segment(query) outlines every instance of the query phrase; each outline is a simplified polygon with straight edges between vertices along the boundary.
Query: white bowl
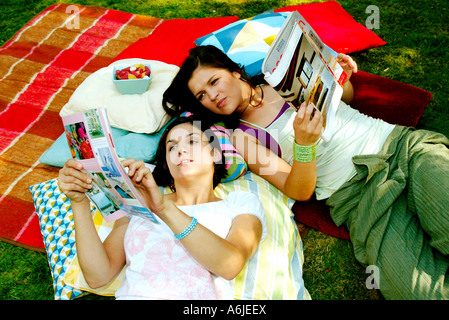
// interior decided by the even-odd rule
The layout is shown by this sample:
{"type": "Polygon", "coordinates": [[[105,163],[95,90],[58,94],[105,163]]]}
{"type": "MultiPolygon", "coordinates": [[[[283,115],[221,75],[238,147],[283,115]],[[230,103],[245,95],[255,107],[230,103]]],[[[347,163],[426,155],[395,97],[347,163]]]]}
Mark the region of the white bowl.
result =
{"type": "Polygon", "coordinates": [[[121,80],[117,79],[116,74],[116,70],[120,70],[129,67],[129,65],[121,66],[114,66],[113,71],[113,81],[119,91],[123,94],[141,94],[147,91],[151,81],[152,76],[150,64],[142,64],[150,69],[150,74],[148,77],[137,79],[125,79],[121,80]]]}

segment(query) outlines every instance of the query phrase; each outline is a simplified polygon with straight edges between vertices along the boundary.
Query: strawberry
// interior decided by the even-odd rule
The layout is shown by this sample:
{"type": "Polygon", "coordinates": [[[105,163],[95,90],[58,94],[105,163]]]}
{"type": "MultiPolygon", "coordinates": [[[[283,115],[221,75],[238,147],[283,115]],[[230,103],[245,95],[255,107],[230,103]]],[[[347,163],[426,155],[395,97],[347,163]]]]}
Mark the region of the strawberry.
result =
{"type": "Polygon", "coordinates": [[[146,75],[148,78],[151,72],[148,66],[144,66],[143,64],[135,64],[130,67],[125,68],[120,70],[116,70],[116,77],[118,80],[133,79],[140,79],[145,77],[146,75]]]}

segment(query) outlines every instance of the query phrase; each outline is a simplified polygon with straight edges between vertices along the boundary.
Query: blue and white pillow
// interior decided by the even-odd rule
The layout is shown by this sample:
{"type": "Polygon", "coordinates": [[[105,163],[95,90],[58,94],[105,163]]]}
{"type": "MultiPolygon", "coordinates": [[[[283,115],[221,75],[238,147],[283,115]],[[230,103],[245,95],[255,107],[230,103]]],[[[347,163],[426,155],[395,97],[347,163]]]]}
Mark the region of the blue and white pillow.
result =
{"type": "MultiPolygon", "coordinates": [[[[152,134],[136,133],[112,127],[111,129],[113,138],[118,156],[122,158],[132,158],[137,160],[141,160],[145,162],[154,162],[158,144],[166,125],[159,131],[152,134]]],[[[62,133],[47,151],[43,154],[39,160],[42,163],[53,166],[63,167],[66,161],[72,158],[72,156],[65,133],[62,133]]]]}
{"type": "Polygon", "coordinates": [[[29,188],[32,195],[41,230],[53,281],[54,295],[55,300],[70,300],[83,295],[82,291],[73,289],[65,283],[64,278],[68,267],[76,254],[73,218],[70,201],[59,189],[57,178],[37,184],[29,188]]]}
{"type": "Polygon", "coordinates": [[[239,20],[194,41],[197,46],[204,45],[212,45],[220,49],[228,55],[232,60],[245,68],[246,73],[251,76],[258,75],[262,73],[261,69],[263,61],[274,39],[279,32],[289,12],[283,12],[275,13],[271,10],[250,18],[239,20]]]}

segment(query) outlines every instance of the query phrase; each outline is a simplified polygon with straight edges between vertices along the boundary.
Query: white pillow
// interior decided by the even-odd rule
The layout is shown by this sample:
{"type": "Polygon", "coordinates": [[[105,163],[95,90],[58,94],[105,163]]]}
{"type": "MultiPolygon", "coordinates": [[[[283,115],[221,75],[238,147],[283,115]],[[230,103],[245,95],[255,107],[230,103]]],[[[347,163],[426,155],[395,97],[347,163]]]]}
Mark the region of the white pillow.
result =
{"type": "Polygon", "coordinates": [[[168,122],[170,118],[164,111],[162,107],[162,98],[163,94],[179,70],[179,66],[164,63],[159,61],[139,59],[129,59],[119,60],[104,68],[100,69],[89,76],[82,82],[72,95],[68,102],[60,111],[60,115],[64,116],[94,108],[101,107],[107,109],[108,116],[111,126],[122,129],[139,133],[153,133],[158,131],[168,122]],[[148,89],[144,94],[132,94],[122,95],[113,82],[113,69],[115,65],[132,65],[138,63],[147,63],[151,65],[152,80],[148,89]]]}

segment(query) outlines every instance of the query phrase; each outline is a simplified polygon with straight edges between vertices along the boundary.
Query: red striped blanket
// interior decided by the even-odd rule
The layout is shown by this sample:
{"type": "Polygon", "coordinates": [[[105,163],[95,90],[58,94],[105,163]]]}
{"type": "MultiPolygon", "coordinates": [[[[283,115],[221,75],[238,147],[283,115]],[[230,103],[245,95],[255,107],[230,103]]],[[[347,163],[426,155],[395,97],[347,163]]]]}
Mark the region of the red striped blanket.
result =
{"type": "Polygon", "coordinates": [[[64,130],[59,116],[60,110],[83,80],[93,72],[108,65],[120,52],[139,39],[148,36],[163,19],[149,17],[96,7],[88,7],[63,4],[55,4],[37,16],[20,30],[15,36],[0,49],[0,240],[40,251],[45,251],[37,217],[28,186],[57,177],[58,168],[40,164],[39,159],[64,130]]]}

